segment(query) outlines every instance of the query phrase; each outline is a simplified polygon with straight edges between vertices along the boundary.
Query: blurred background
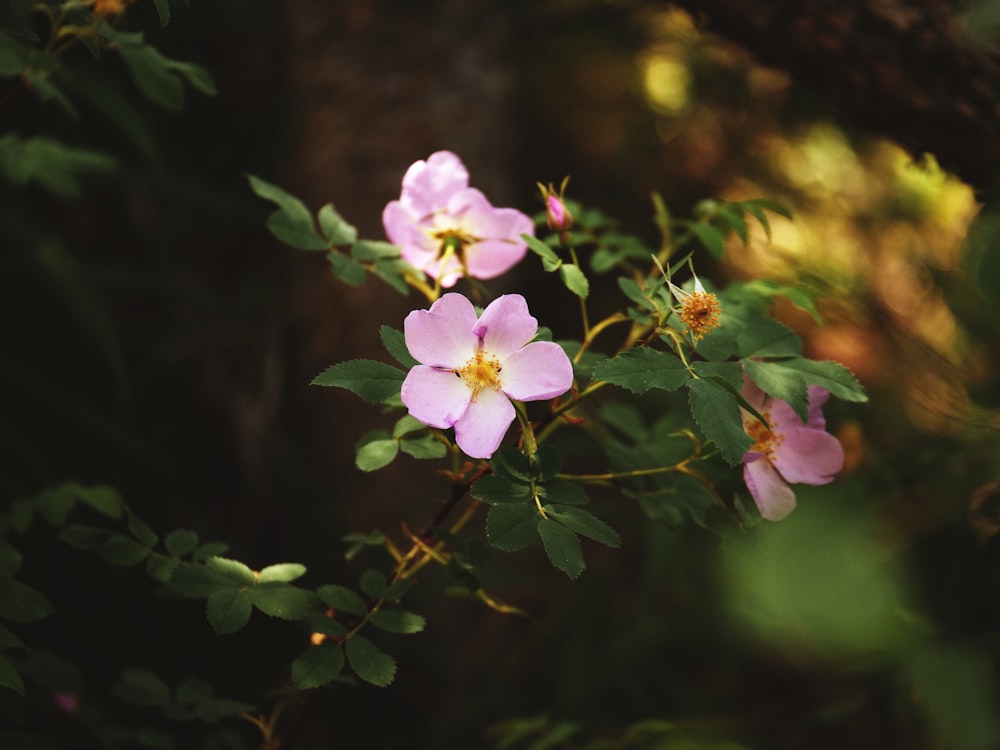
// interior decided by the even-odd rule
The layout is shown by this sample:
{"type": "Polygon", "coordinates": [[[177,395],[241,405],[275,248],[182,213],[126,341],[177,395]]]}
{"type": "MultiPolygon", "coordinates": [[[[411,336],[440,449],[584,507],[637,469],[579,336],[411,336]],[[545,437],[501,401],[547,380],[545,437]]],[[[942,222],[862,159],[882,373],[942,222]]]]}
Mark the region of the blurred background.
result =
{"type": "MultiPolygon", "coordinates": [[[[845,362],[869,389],[869,405],[829,404],[828,421],[848,452],[846,475],[836,484],[799,493],[800,507],[787,522],[726,540],[698,526],[654,524],[612,496],[596,501],[625,539],[622,552],[587,546],[588,571],[573,585],[534,552],[491,556],[483,571],[489,587],[536,618],[510,617],[441,594],[448,582],[431,575],[412,596],[430,624],[422,635],[386,642],[401,668],[390,688],[336,686],[312,692],[286,713],[283,747],[588,747],[729,748],[988,748],[1000,746],[996,688],[1000,603],[1000,379],[1000,255],[993,183],[1000,84],[992,48],[997,15],[982,1],[957,10],[939,1],[761,3],[756,12],[720,1],[691,14],[679,5],[651,1],[349,0],[235,0],[173,5],[173,20],[161,30],[152,2],[136,0],[121,20],[170,57],[204,65],[216,80],[216,97],[189,91],[183,112],[166,112],[140,98],[120,60],[71,50],[73,116],[6,79],[0,80],[0,134],[43,135],[114,156],[116,167],[88,177],[77,193],[0,181],[0,316],[0,494],[3,504],[66,480],[111,484],[157,531],[185,527],[230,544],[233,556],[256,567],[285,560],[305,563],[310,584],[354,579],[340,538],[347,532],[424,526],[445,490],[440,479],[407,456],[375,475],[355,469],[353,443],[367,431],[393,422],[346,392],[308,386],[332,362],[364,357],[387,359],[375,333],[424,303],[371,280],[360,289],[334,282],[323,256],[283,248],[264,227],[270,207],[249,192],[247,172],[283,186],[315,209],[328,201],[367,238],[382,239],[381,214],[411,163],[443,148],[458,153],[494,205],[541,211],[536,182],[570,181],[567,195],[620,220],[624,230],[655,243],[650,193],[657,190],[677,217],[705,198],[778,198],[794,213],[728,250],[724,263],[698,268],[719,281],[765,277],[815,291],[824,325],[789,304],[775,314],[803,335],[809,357],[845,362]]],[[[52,654],[33,674],[71,687],[81,700],[45,747],[101,747],[95,725],[157,721],[117,702],[107,689],[123,665],[151,667],[171,682],[194,673],[227,696],[267,706],[302,642],[264,617],[234,636],[214,637],[197,603],[158,600],[141,571],[111,569],[36,530],[24,541],[25,579],[51,595],[57,614],[32,628],[32,644],[52,654]]],[[[520,291],[557,337],[575,336],[576,303],[532,270],[520,269],[500,280],[496,291],[520,291]]],[[[165,730],[182,747],[256,747],[253,729],[233,720],[224,727],[180,725],[165,730]]],[[[595,280],[594,309],[617,307],[613,278],[595,280]]],[[[3,695],[0,717],[44,716],[3,695]]]]}

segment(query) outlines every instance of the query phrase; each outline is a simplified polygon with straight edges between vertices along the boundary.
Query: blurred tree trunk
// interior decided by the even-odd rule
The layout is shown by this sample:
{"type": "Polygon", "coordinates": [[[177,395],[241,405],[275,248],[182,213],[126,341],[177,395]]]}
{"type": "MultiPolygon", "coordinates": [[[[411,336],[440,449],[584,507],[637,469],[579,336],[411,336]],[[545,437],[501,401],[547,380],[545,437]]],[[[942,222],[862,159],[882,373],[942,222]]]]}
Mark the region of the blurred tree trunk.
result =
{"type": "Polygon", "coordinates": [[[1000,174],[1000,54],[988,44],[989,20],[987,10],[995,6],[993,0],[965,3],[948,0],[760,0],[748,3],[741,0],[676,0],[676,4],[693,14],[705,27],[747,47],[762,63],[788,70],[797,82],[810,88],[831,116],[871,132],[892,138],[914,153],[932,152],[942,165],[979,190],[988,192],[1000,174]]]}

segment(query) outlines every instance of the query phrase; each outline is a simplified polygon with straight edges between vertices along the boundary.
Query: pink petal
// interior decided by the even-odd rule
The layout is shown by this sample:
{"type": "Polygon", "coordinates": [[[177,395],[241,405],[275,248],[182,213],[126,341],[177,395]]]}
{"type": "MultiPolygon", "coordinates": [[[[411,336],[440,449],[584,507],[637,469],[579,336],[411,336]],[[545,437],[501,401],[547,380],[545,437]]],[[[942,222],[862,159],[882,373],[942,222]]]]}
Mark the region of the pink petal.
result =
{"type": "Polygon", "coordinates": [[[495,278],[505,273],[524,259],[527,252],[527,245],[521,241],[505,240],[492,240],[476,242],[468,247],[465,252],[467,268],[471,277],[482,279],[490,279],[495,278]]]}
{"type": "Polygon", "coordinates": [[[444,295],[432,304],[429,310],[415,310],[408,314],[404,321],[404,336],[407,347],[413,357],[422,364],[454,370],[465,365],[474,355],[479,341],[473,331],[477,318],[473,304],[462,295],[452,293],[444,295]]]}
{"type": "Polygon", "coordinates": [[[766,411],[770,406],[770,399],[744,372],[744,386],[741,392],[748,403],[760,412],[766,411]]]}
{"type": "Polygon", "coordinates": [[[458,446],[471,458],[490,458],[496,451],[515,417],[515,411],[509,400],[502,392],[489,388],[483,388],[469,405],[467,410],[455,424],[455,435],[458,446]]]}
{"type": "Polygon", "coordinates": [[[787,482],[819,485],[829,483],[843,467],[844,453],[842,446],[836,438],[825,431],[801,426],[781,432],[785,440],[776,448],[774,456],[774,465],[787,482]]]}
{"type": "Polygon", "coordinates": [[[418,365],[410,370],[403,382],[401,392],[401,400],[414,418],[430,426],[441,428],[451,427],[465,414],[469,406],[472,393],[462,378],[451,372],[418,365]]]}
{"type": "Polygon", "coordinates": [[[523,296],[514,294],[500,296],[487,306],[473,330],[474,334],[483,340],[483,349],[502,361],[521,348],[531,340],[537,331],[537,320],[529,314],[527,304],[523,296]]]}
{"type": "Polygon", "coordinates": [[[811,385],[807,388],[808,395],[809,411],[807,426],[820,429],[824,429],[826,424],[825,419],[822,413],[821,409],[823,405],[829,398],[829,392],[819,386],[811,385]]]}
{"type": "Polygon", "coordinates": [[[403,179],[401,200],[414,210],[419,218],[445,209],[451,197],[457,192],[467,188],[469,176],[468,172],[461,160],[453,153],[446,151],[434,152],[426,161],[418,161],[409,167],[403,179]]]}
{"type": "Polygon", "coordinates": [[[510,397],[520,401],[531,401],[548,399],[561,395],[571,388],[573,381],[573,371],[572,364],[565,352],[558,344],[551,342],[533,342],[513,354],[502,362],[501,380],[503,389],[510,397]]]}
{"type": "Polygon", "coordinates": [[[786,517],[795,507],[796,503],[794,494],[790,487],[786,484],[767,460],[762,459],[744,464],[744,480],[763,518],[772,521],[777,521],[786,517]]]}

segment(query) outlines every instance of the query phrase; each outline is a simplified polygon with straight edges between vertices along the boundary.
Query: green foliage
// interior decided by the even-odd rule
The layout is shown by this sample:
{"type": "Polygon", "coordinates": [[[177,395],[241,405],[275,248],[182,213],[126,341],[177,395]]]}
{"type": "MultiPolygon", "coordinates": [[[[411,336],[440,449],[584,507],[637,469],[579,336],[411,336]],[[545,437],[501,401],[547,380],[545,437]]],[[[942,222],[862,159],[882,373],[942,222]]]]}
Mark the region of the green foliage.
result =
{"type": "Polygon", "coordinates": [[[347,641],[345,645],[347,660],[353,670],[362,680],[379,687],[385,687],[393,681],[397,666],[395,660],[382,651],[370,641],[362,636],[356,635],[347,641]]]}
{"type": "Polygon", "coordinates": [[[361,359],[349,361],[333,365],[327,369],[313,380],[313,385],[330,386],[347,389],[370,403],[381,403],[398,396],[405,373],[392,366],[378,361],[361,359]]]}
{"type": "Polygon", "coordinates": [[[688,367],[675,355],[670,353],[644,347],[629,350],[611,359],[598,363],[593,370],[593,377],[630,390],[634,393],[641,394],[652,388],[673,391],[688,383],[692,376],[688,367]]]}
{"type": "Polygon", "coordinates": [[[121,670],[120,678],[111,691],[123,701],[141,707],[158,709],[165,718],[175,721],[197,721],[215,723],[222,719],[252,710],[253,706],[244,702],[216,697],[214,688],[208,683],[196,677],[187,677],[177,683],[173,690],[153,671],[141,668],[128,667],[121,670]]]}
{"type": "Polygon", "coordinates": [[[296,689],[305,690],[325,685],[338,677],[342,670],[345,662],[345,654],[342,646],[337,643],[326,642],[319,645],[310,647],[294,661],[291,667],[292,677],[296,689]]]}
{"type": "Polygon", "coordinates": [[[0,176],[17,186],[24,186],[34,183],[60,197],[77,197],[80,193],[82,180],[90,176],[108,174],[116,168],[118,162],[112,157],[94,150],[68,146],[51,138],[39,136],[24,139],[12,134],[0,135],[0,176]]]}

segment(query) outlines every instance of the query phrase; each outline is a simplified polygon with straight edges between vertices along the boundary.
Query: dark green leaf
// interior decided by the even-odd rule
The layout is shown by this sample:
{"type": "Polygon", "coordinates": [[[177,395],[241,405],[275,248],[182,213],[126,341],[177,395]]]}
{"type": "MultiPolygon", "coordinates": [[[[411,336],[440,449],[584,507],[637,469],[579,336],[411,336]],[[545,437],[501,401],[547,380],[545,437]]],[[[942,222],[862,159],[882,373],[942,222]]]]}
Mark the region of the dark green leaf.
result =
{"type": "Polygon", "coordinates": [[[321,686],[328,683],[339,675],[345,662],[345,657],[342,647],[336,643],[326,642],[317,646],[310,646],[292,664],[291,670],[294,687],[299,690],[304,690],[321,686]]]}
{"type": "Polygon", "coordinates": [[[167,60],[167,69],[181,75],[196,90],[206,95],[213,96],[217,94],[217,89],[210,73],[203,67],[194,63],[174,60],[167,60]]]}
{"type": "Polygon", "coordinates": [[[102,514],[113,519],[118,519],[122,518],[123,502],[117,491],[111,487],[104,485],[99,485],[91,487],[78,487],[76,496],[85,504],[102,514]]]}
{"type": "Polygon", "coordinates": [[[45,596],[38,591],[18,581],[8,579],[0,581],[0,619],[20,623],[31,623],[42,619],[53,613],[53,606],[45,596]]]}
{"type": "Polygon", "coordinates": [[[96,151],[66,146],[55,140],[43,137],[25,139],[9,134],[0,137],[0,174],[15,184],[22,185],[34,182],[56,195],[68,197],[74,197],[80,193],[80,179],[85,175],[110,173],[117,164],[114,158],[96,151]]]}
{"type": "Polygon", "coordinates": [[[757,386],[768,395],[788,403],[803,422],[808,421],[808,389],[803,374],[797,370],[787,367],[784,362],[763,362],[751,360],[741,360],[746,373],[757,386]]]}
{"type": "Polygon", "coordinates": [[[256,583],[256,577],[252,569],[243,563],[236,560],[215,556],[206,560],[206,566],[210,569],[224,576],[231,581],[240,585],[252,585],[256,583]]]}
{"type": "Polygon", "coordinates": [[[741,357],[750,358],[785,357],[794,357],[802,355],[802,342],[796,333],[788,327],[770,318],[759,316],[747,321],[737,337],[738,352],[741,357]]]}
{"type": "Polygon", "coordinates": [[[399,364],[408,369],[419,364],[410,354],[405,342],[405,336],[402,332],[387,325],[382,325],[379,331],[381,340],[386,350],[399,364]]]}
{"type": "Polygon", "coordinates": [[[421,615],[398,609],[380,609],[371,616],[370,622],[377,627],[388,632],[403,634],[414,634],[422,631],[426,624],[425,618],[421,615]]]}
{"type": "Polygon", "coordinates": [[[471,488],[472,495],[480,501],[493,505],[507,503],[524,503],[531,500],[531,485],[495,475],[487,475],[476,481],[471,488]]]}
{"type": "Polygon", "coordinates": [[[99,555],[106,561],[112,564],[124,567],[129,567],[141,563],[151,552],[151,548],[123,534],[112,534],[99,549],[99,555]]]}
{"type": "Polygon", "coordinates": [[[222,542],[208,542],[198,547],[193,554],[192,557],[195,562],[203,562],[211,557],[223,555],[229,549],[229,545],[222,542]]]}
{"type": "Polygon", "coordinates": [[[183,83],[169,70],[169,60],[152,47],[144,44],[119,44],[117,48],[130,72],[137,87],[149,100],[168,110],[178,111],[183,107],[184,94],[183,83]]]}
{"type": "Polygon", "coordinates": [[[322,602],[337,611],[342,611],[349,614],[361,616],[367,613],[367,606],[362,598],[354,591],[346,587],[335,584],[328,584],[318,588],[316,592],[322,602]]]}
{"type": "Polygon", "coordinates": [[[199,539],[196,532],[184,529],[179,529],[169,533],[164,540],[165,547],[168,553],[176,557],[181,557],[191,552],[197,547],[199,539]]]}
{"type": "Polygon", "coordinates": [[[312,381],[313,385],[340,387],[349,390],[370,403],[380,403],[392,397],[398,397],[405,373],[392,366],[378,361],[361,359],[344,362],[331,366],[312,381]]]}
{"type": "Polygon", "coordinates": [[[565,573],[572,579],[576,579],[583,572],[585,565],[579,539],[573,531],[551,519],[545,518],[537,523],[537,534],[541,538],[547,555],[554,566],[565,573]]]}
{"type": "Polygon", "coordinates": [[[690,380],[687,384],[692,415],[704,435],[718,446],[724,459],[731,465],[739,464],[743,456],[754,442],[743,429],[739,403],[734,395],[719,383],[713,380],[703,378],[690,380]]]}
{"type": "Polygon", "coordinates": [[[704,362],[698,361],[693,364],[693,369],[699,377],[719,380],[723,386],[728,388],[732,392],[739,392],[743,386],[743,371],[739,363],[731,361],[723,362],[704,362]]]}
{"type": "Polygon", "coordinates": [[[137,668],[122,668],[120,680],[112,687],[112,692],[121,699],[134,705],[150,707],[161,707],[170,703],[170,687],[153,672],[147,669],[137,668]]]}
{"type": "Polygon", "coordinates": [[[351,286],[358,286],[364,283],[366,276],[365,268],[355,260],[337,251],[330,251],[327,256],[333,274],[335,278],[351,286]]]}
{"type": "Polygon", "coordinates": [[[715,258],[720,259],[725,255],[724,235],[718,229],[711,225],[699,222],[690,224],[690,231],[697,237],[701,243],[715,258]]]}
{"type": "Polygon", "coordinates": [[[258,585],[247,590],[248,596],[253,605],[266,614],[273,617],[289,620],[304,620],[309,613],[309,597],[305,591],[283,582],[275,582],[258,585]]]}
{"type": "Polygon", "coordinates": [[[551,272],[560,267],[562,263],[557,254],[551,247],[541,240],[531,235],[525,234],[520,234],[521,238],[525,241],[529,249],[541,257],[545,271],[551,272]]]}
{"type": "Polygon", "coordinates": [[[292,247],[305,250],[328,250],[328,242],[317,233],[312,215],[304,203],[284,190],[253,175],[247,175],[252,190],[260,197],[278,204],[279,209],[268,217],[267,227],[279,240],[292,247]]]}
{"type": "Polygon", "coordinates": [[[152,547],[157,543],[159,538],[157,534],[143,521],[130,512],[128,515],[128,519],[127,523],[129,530],[137,540],[147,547],[152,547]]]}
{"type": "Polygon", "coordinates": [[[866,402],[868,398],[864,389],[853,374],[846,367],[839,363],[831,361],[819,361],[800,358],[781,361],[783,365],[801,372],[807,384],[820,386],[836,397],[849,402],[866,402]]]}
{"type": "Polygon", "coordinates": [[[17,647],[23,647],[21,641],[8,629],[2,625],[0,625],[0,650],[17,647]]]}
{"type": "Polygon", "coordinates": [[[75,549],[86,550],[95,550],[101,547],[110,536],[111,532],[104,528],[81,524],[71,524],[58,533],[60,539],[75,549]]]}
{"type": "Polygon", "coordinates": [[[157,11],[161,28],[166,26],[170,21],[171,15],[169,3],[169,0],[153,0],[155,6],[157,11]]]}
{"type": "Polygon", "coordinates": [[[267,566],[260,571],[257,579],[260,584],[276,582],[290,582],[299,578],[306,573],[306,567],[298,563],[281,563],[267,566]]]}
{"type": "Polygon", "coordinates": [[[387,583],[386,579],[383,573],[374,569],[367,569],[362,574],[360,580],[360,587],[363,593],[371,597],[375,598],[383,596],[386,589],[387,583]]]}
{"type": "Polygon", "coordinates": [[[250,617],[252,608],[250,600],[245,589],[232,587],[217,590],[211,593],[206,599],[206,615],[216,634],[220,635],[233,633],[245,626],[250,617]]]}
{"type": "Polygon", "coordinates": [[[635,393],[643,393],[653,387],[671,391],[675,390],[686,383],[691,379],[691,375],[680,359],[674,355],[669,353],[643,347],[629,350],[614,358],[598,363],[594,368],[593,374],[595,378],[623,387],[635,393]]]}
{"type": "Polygon", "coordinates": [[[582,505],[587,503],[589,499],[583,487],[576,483],[563,479],[552,479],[538,486],[540,497],[550,502],[568,505],[582,505]]]}
{"type": "Polygon", "coordinates": [[[385,687],[393,681],[396,670],[396,662],[372,643],[360,635],[355,635],[346,642],[346,653],[348,662],[356,674],[363,680],[379,687],[385,687]]]}
{"type": "Polygon", "coordinates": [[[400,446],[398,441],[391,438],[360,441],[356,456],[356,466],[363,471],[370,472],[382,468],[392,462],[397,456],[400,446]]]}
{"type": "Polygon", "coordinates": [[[532,458],[531,462],[532,474],[540,481],[547,481],[554,477],[562,469],[563,463],[563,456],[559,450],[548,444],[542,444],[532,458]]]}
{"type": "Polygon", "coordinates": [[[214,693],[214,688],[208,683],[196,677],[187,677],[177,684],[174,690],[174,699],[178,704],[189,705],[201,702],[212,697],[214,693]]]}
{"type": "Polygon", "coordinates": [[[406,437],[401,440],[399,444],[400,450],[413,457],[419,459],[435,459],[444,457],[447,453],[447,447],[438,439],[434,435],[428,434],[415,437],[406,437]]]}
{"type": "Polygon", "coordinates": [[[529,545],[535,539],[539,516],[537,510],[533,505],[525,503],[511,504],[507,503],[492,507],[487,515],[486,528],[487,539],[494,547],[506,551],[517,551],[529,545]]]}
{"type": "Polygon", "coordinates": [[[185,564],[176,568],[169,580],[169,587],[179,595],[190,598],[206,598],[212,593],[220,589],[234,587],[234,582],[231,577],[203,565],[191,564],[185,564]]]}
{"type": "Polygon", "coordinates": [[[346,627],[331,616],[326,615],[325,613],[310,612],[305,619],[305,622],[311,631],[338,638],[345,636],[348,631],[346,627]]]}
{"type": "Polygon", "coordinates": [[[491,463],[496,476],[506,477],[527,482],[532,474],[530,464],[526,456],[512,447],[504,446],[492,456],[491,463]]]}
{"type": "Polygon", "coordinates": [[[544,508],[549,518],[561,524],[576,533],[582,535],[607,546],[616,548],[620,546],[620,538],[616,531],[606,523],[590,512],[578,507],[545,505],[544,508]]]}
{"type": "Polygon", "coordinates": [[[25,687],[19,673],[12,663],[5,657],[0,654],[0,686],[9,688],[22,695],[25,695],[25,687]]]}
{"type": "Polygon", "coordinates": [[[13,35],[0,31],[0,76],[17,76],[27,64],[30,56],[29,49],[16,39],[13,35]]]}
{"type": "Polygon", "coordinates": [[[154,580],[164,584],[169,582],[175,571],[180,564],[177,558],[156,554],[152,554],[147,558],[146,565],[147,574],[154,580]]]}

